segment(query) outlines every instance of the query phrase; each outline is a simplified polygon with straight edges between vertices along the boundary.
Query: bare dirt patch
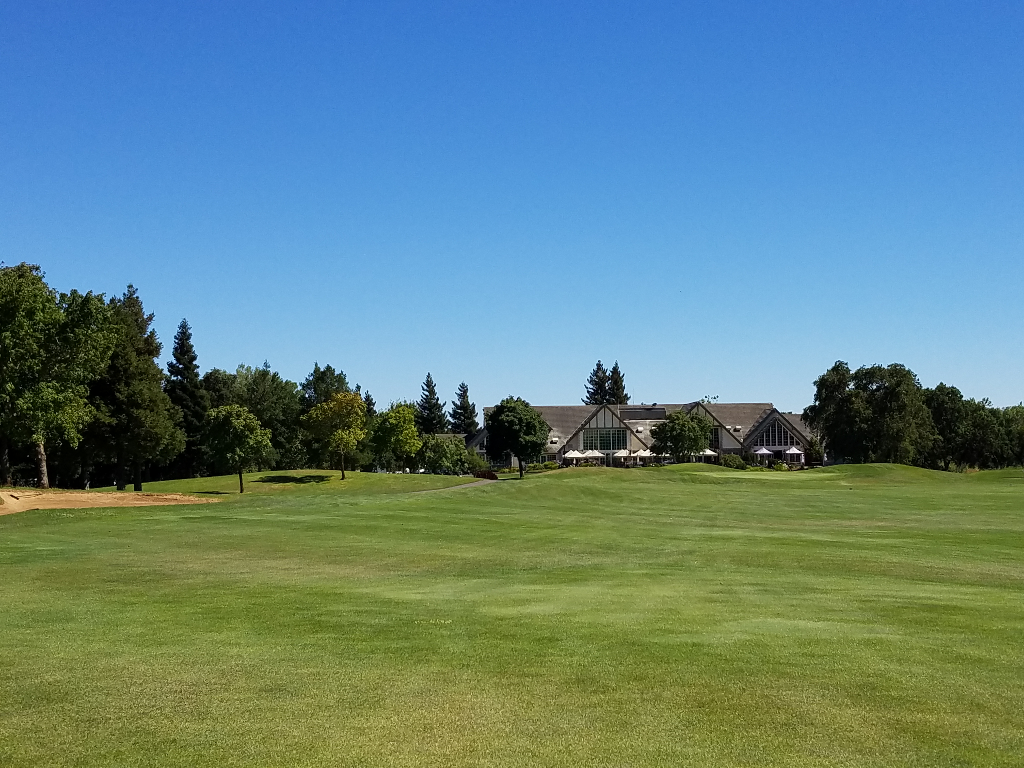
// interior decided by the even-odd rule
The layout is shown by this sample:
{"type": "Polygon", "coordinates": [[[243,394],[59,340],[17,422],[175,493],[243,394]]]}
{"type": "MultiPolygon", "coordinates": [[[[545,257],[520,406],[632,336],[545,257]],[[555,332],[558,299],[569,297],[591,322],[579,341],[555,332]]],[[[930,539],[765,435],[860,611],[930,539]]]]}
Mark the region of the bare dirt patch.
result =
{"type": "Polygon", "coordinates": [[[0,515],[39,509],[65,509],[111,507],[127,507],[161,505],[208,503],[216,501],[215,499],[203,498],[182,494],[168,494],[137,492],[42,491],[30,490],[0,491],[0,515]]]}

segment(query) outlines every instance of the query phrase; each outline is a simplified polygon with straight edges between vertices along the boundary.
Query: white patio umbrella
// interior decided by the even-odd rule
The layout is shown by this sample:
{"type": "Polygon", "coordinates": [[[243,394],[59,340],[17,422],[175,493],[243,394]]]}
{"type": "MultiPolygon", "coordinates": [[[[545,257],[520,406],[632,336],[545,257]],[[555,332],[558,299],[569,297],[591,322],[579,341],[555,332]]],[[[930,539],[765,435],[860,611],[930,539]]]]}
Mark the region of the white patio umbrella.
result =
{"type": "Polygon", "coordinates": [[[699,455],[706,456],[716,456],[717,452],[709,448],[705,448],[699,455]]]}
{"type": "Polygon", "coordinates": [[[617,451],[613,453],[613,456],[617,458],[623,458],[631,456],[630,451],[622,449],[617,451]]]}
{"type": "Polygon", "coordinates": [[[576,450],[570,450],[564,454],[564,458],[577,459],[584,458],[584,454],[576,450]]]}
{"type": "Polygon", "coordinates": [[[588,458],[603,458],[604,454],[601,452],[596,450],[587,450],[583,455],[588,458]]]}
{"type": "Polygon", "coordinates": [[[765,456],[769,456],[773,455],[773,452],[763,447],[761,447],[754,451],[755,455],[765,456]]]}
{"type": "Polygon", "coordinates": [[[803,451],[794,446],[788,449],[785,453],[788,455],[803,455],[803,451]]]}
{"type": "Polygon", "coordinates": [[[651,450],[645,449],[637,450],[634,455],[638,457],[650,457],[654,455],[651,450]]]}

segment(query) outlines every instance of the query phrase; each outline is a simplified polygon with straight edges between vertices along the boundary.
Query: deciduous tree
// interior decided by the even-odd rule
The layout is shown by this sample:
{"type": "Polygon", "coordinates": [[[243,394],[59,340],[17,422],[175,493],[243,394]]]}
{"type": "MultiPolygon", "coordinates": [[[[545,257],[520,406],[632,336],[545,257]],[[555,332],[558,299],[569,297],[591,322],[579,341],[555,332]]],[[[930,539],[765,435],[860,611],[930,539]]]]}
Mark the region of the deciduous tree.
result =
{"type": "Polygon", "coordinates": [[[682,411],[676,411],[669,414],[665,420],[655,425],[651,431],[654,453],[672,455],[675,461],[680,462],[708,448],[710,436],[714,425],[709,418],[696,414],[690,415],[682,411]]]}
{"type": "Polygon", "coordinates": [[[517,459],[522,479],[526,462],[539,458],[547,443],[550,428],[539,412],[526,401],[521,398],[509,396],[500,402],[485,418],[487,430],[487,453],[493,460],[500,461],[509,453],[517,459]]]}
{"type": "Polygon", "coordinates": [[[316,437],[326,445],[331,453],[339,456],[343,481],[345,477],[345,456],[354,453],[358,444],[366,435],[366,405],[360,394],[349,392],[333,394],[328,400],[313,407],[302,419],[303,425],[316,437]]]}
{"type": "Polygon", "coordinates": [[[422,445],[416,426],[416,408],[408,403],[393,403],[387,411],[379,414],[374,421],[373,430],[370,440],[376,464],[391,470],[403,465],[418,453],[422,445]]]}
{"type": "Polygon", "coordinates": [[[16,266],[0,268],[0,439],[0,473],[5,484],[10,481],[7,457],[8,443],[12,440],[31,444],[35,449],[39,487],[49,487],[46,451],[47,440],[62,440],[73,446],[78,444],[83,429],[94,416],[89,404],[87,384],[105,367],[114,341],[110,332],[109,314],[101,296],[79,293],[59,294],[48,286],[39,267],[22,263],[16,266]]]}
{"type": "Polygon", "coordinates": [[[420,454],[422,464],[427,471],[433,474],[458,475],[466,473],[469,463],[469,456],[463,439],[453,436],[426,435],[423,439],[423,443],[420,454]]]}
{"type": "Polygon", "coordinates": [[[268,462],[273,452],[270,429],[262,428],[258,419],[244,407],[236,405],[227,405],[209,410],[206,421],[207,443],[215,456],[234,473],[238,475],[240,493],[244,493],[243,472],[255,469],[268,462]]]}

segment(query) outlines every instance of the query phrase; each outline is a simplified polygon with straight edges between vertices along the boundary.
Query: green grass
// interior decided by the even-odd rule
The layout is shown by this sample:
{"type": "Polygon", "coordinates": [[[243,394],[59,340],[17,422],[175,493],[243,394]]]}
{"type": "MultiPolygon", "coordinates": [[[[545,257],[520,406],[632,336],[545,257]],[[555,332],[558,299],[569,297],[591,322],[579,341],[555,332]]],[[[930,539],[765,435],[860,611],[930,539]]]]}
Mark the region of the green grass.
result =
{"type": "MultiPolygon", "coordinates": [[[[569,470],[484,486],[425,494],[403,493],[440,478],[352,475],[349,481],[267,483],[227,503],[172,507],[30,512],[0,517],[0,766],[1020,766],[1024,747],[1024,472],[952,475],[888,466],[847,467],[796,473],[750,473],[690,466],[647,470],[569,470]]],[[[232,478],[147,485],[153,491],[231,491],[232,478]]]]}
{"type": "MultiPolygon", "coordinates": [[[[245,494],[266,494],[284,491],[316,495],[330,494],[367,495],[406,493],[427,490],[436,490],[473,482],[475,478],[433,475],[406,475],[347,472],[345,481],[341,481],[341,472],[333,470],[276,470],[267,472],[247,473],[243,474],[245,494]]],[[[193,494],[203,496],[229,496],[239,498],[238,475],[229,475],[185,480],[163,481],[144,483],[143,492],[193,494]]],[[[109,492],[115,489],[110,487],[94,489],[109,492]]]]}

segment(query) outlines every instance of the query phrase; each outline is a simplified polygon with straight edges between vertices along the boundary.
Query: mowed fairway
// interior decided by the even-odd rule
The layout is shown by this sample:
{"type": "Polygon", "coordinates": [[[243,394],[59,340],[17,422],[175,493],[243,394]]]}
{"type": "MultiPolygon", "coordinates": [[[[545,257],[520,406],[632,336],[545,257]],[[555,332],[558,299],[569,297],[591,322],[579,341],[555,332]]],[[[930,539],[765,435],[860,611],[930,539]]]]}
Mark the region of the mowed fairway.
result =
{"type": "MultiPolygon", "coordinates": [[[[142,508],[34,511],[0,517],[0,766],[1021,766],[1024,762],[1024,476],[1019,470],[962,476],[881,465],[789,473],[754,473],[690,466],[647,470],[569,470],[469,488],[410,494],[454,479],[293,473],[262,484],[250,475],[245,496],[222,494],[217,504],[142,508]]],[[[148,485],[147,491],[212,493],[237,489],[234,478],[148,485]]]]}

